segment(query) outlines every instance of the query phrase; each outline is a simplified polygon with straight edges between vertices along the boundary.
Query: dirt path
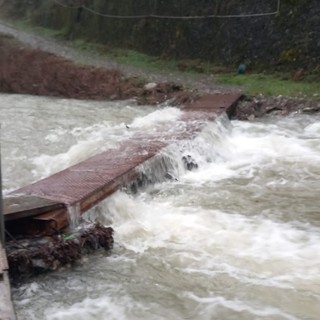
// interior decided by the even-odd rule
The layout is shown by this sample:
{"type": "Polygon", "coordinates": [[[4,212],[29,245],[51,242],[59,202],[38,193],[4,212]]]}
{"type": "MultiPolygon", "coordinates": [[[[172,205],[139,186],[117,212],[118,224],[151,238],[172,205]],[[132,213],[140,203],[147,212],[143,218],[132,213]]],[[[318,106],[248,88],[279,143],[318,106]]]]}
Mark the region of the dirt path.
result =
{"type": "Polygon", "coordinates": [[[214,81],[214,75],[200,75],[197,79],[189,77],[183,73],[172,73],[164,72],[155,74],[147,71],[126,65],[122,65],[96,56],[92,54],[81,52],[71,47],[68,42],[59,42],[53,39],[49,39],[44,37],[19,30],[5,22],[0,20],[0,33],[12,35],[21,42],[33,48],[54,54],[69,60],[85,65],[109,69],[116,69],[128,77],[140,77],[146,79],[147,82],[171,82],[182,85],[183,87],[196,90],[202,93],[216,93],[241,92],[241,89],[237,87],[217,85],[214,81]]]}

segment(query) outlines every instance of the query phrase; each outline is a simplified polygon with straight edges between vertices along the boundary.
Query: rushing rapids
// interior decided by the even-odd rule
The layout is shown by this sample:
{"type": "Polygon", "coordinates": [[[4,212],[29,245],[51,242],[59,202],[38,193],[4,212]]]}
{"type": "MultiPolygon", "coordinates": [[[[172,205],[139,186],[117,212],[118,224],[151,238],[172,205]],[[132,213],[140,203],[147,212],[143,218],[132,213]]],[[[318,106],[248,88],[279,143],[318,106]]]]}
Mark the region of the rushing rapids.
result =
{"type": "MultiPolygon", "coordinates": [[[[182,141],[167,148],[155,160],[140,167],[143,176],[149,183],[135,186],[135,193],[129,188],[115,194],[85,215],[85,221],[97,221],[114,229],[115,244],[111,254],[100,252],[86,257],[71,267],[37,277],[12,290],[19,319],[167,319],[318,319],[320,300],[320,256],[319,252],[320,234],[319,200],[320,182],[320,115],[294,114],[286,118],[271,117],[251,122],[229,121],[225,116],[210,125],[193,141],[182,141]]],[[[167,105],[160,108],[135,106],[131,101],[119,103],[81,102],[77,101],[1,95],[4,186],[8,191],[53,173],[118,143],[138,130],[151,131],[178,117],[180,111],[167,105]]]]}

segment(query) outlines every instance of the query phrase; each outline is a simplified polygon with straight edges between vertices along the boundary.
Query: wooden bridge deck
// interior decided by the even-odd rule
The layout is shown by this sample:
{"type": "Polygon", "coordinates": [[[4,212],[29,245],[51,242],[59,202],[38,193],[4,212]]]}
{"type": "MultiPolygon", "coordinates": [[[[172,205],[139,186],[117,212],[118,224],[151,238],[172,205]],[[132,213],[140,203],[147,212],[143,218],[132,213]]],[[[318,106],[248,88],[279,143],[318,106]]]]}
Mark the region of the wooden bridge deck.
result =
{"type": "Polygon", "coordinates": [[[208,121],[212,121],[224,112],[230,114],[241,96],[240,94],[220,94],[205,96],[183,109],[183,113],[178,123],[169,123],[165,132],[157,132],[153,134],[136,134],[130,139],[121,143],[118,149],[111,149],[35,183],[21,188],[15,191],[4,201],[6,226],[15,229],[16,233],[23,233],[27,231],[33,233],[51,230],[58,230],[68,225],[67,207],[77,206],[82,213],[89,209],[129,182],[135,180],[138,174],[135,168],[157,154],[161,149],[178,140],[187,139],[192,139],[204,128],[208,121]]]}

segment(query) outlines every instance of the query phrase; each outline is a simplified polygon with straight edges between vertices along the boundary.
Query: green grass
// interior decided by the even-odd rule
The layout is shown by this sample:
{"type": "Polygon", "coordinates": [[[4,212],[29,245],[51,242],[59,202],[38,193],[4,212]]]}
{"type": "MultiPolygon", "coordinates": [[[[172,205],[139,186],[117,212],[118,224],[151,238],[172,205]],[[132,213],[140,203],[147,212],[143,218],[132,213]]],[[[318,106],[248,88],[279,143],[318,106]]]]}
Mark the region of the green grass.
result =
{"type": "Polygon", "coordinates": [[[256,95],[261,94],[269,96],[277,96],[282,95],[282,96],[302,98],[317,100],[320,100],[320,82],[317,81],[313,82],[297,82],[290,80],[285,80],[286,76],[282,74],[273,75],[257,74],[237,75],[233,74],[221,74],[217,76],[217,81],[222,84],[231,85],[235,85],[243,87],[245,93],[252,95],[256,95]]]}
{"type": "Polygon", "coordinates": [[[40,35],[46,38],[62,38],[63,36],[63,30],[57,30],[46,28],[39,26],[32,25],[29,20],[16,20],[14,21],[10,21],[16,28],[21,30],[24,31],[40,35]]]}
{"type": "Polygon", "coordinates": [[[152,69],[157,67],[156,60],[158,59],[149,56],[142,53],[137,52],[133,50],[129,50],[115,49],[110,48],[108,53],[106,54],[110,57],[119,63],[124,64],[128,64],[135,67],[142,68],[152,69]]]}

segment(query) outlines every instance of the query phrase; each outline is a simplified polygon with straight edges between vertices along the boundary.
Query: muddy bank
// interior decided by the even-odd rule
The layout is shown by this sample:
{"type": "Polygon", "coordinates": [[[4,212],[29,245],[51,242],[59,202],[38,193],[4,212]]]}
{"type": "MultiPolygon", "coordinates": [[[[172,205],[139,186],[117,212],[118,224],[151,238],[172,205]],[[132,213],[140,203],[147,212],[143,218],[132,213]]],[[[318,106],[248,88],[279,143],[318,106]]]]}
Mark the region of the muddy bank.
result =
{"type": "Polygon", "coordinates": [[[78,65],[67,59],[45,52],[26,47],[10,36],[6,35],[0,35],[0,92],[62,97],[67,98],[98,100],[120,100],[132,98],[136,98],[139,104],[156,104],[161,103],[167,100],[171,100],[175,103],[178,104],[192,100],[196,96],[184,90],[182,86],[167,82],[150,84],[138,77],[127,77],[117,69],[109,69],[78,65]]]}
{"type": "Polygon", "coordinates": [[[244,97],[238,105],[237,105],[235,113],[233,117],[239,120],[248,120],[252,121],[256,118],[260,118],[267,115],[275,115],[286,116],[292,113],[313,113],[320,112],[320,102],[308,100],[300,99],[287,98],[282,96],[274,97],[266,97],[262,95],[254,97],[244,97]]]}
{"type": "Polygon", "coordinates": [[[98,68],[111,69],[117,69],[128,78],[134,77],[138,77],[152,83],[171,82],[181,85],[185,88],[190,88],[199,92],[207,94],[237,92],[241,92],[241,88],[236,86],[226,86],[215,83],[215,78],[213,74],[200,74],[202,75],[195,78],[186,76],[183,72],[168,72],[168,70],[157,70],[157,72],[150,72],[150,70],[146,70],[126,64],[126,65],[115,62],[98,55],[83,51],[80,51],[72,47],[72,42],[68,41],[63,41],[51,38],[49,39],[42,36],[22,31],[15,28],[10,22],[6,21],[0,20],[0,33],[10,35],[29,47],[56,55],[72,61],[76,61],[84,65],[98,68]]]}

